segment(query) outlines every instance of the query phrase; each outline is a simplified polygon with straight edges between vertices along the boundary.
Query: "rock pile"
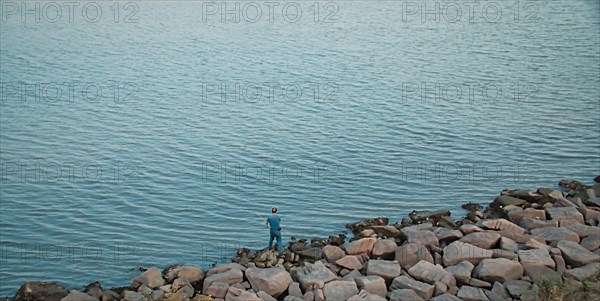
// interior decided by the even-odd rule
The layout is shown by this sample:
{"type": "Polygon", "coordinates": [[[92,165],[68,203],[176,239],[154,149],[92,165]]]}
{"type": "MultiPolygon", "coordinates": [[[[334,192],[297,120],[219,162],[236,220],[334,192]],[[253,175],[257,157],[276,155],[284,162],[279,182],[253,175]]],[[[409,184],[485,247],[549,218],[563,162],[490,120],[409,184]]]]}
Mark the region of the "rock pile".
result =
{"type": "Polygon", "coordinates": [[[494,301],[499,300],[536,300],[541,281],[548,279],[576,288],[583,286],[583,281],[599,281],[600,265],[600,196],[600,182],[590,187],[579,182],[562,180],[560,185],[565,191],[541,188],[536,191],[504,190],[483,213],[481,207],[471,202],[463,207],[470,211],[463,220],[451,220],[449,211],[413,212],[408,216],[413,220],[390,225],[388,218],[377,218],[346,225],[355,236],[346,243],[344,235],[332,236],[325,240],[313,240],[309,243],[304,239],[292,241],[281,258],[272,250],[252,251],[248,249],[239,249],[233,263],[215,266],[206,273],[200,268],[191,266],[173,266],[161,271],[155,268],[148,269],[132,281],[129,287],[119,290],[104,290],[97,284],[88,286],[84,292],[68,291],[61,287],[46,283],[26,283],[17,294],[14,300],[35,300],[36,294],[46,295],[46,300],[104,300],[140,301],[145,300],[266,300],[306,301],[371,300],[438,300],[494,301]]]}

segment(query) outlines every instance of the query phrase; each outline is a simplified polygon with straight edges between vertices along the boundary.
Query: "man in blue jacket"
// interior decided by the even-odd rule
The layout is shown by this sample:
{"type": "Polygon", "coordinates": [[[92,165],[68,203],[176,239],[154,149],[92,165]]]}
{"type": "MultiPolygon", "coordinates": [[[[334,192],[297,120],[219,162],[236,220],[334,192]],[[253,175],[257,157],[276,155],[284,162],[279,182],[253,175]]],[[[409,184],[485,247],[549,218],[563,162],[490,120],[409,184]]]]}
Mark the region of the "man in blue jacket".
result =
{"type": "Polygon", "coordinates": [[[276,238],[277,242],[277,250],[279,254],[282,254],[282,245],[281,230],[280,223],[281,219],[279,215],[277,215],[277,208],[273,207],[272,210],[272,215],[268,217],[265,223],[266,225],[270,226],[270,239],[268,247],[270,249],[272,248],[272,244],[274,239],[276,238]]]}

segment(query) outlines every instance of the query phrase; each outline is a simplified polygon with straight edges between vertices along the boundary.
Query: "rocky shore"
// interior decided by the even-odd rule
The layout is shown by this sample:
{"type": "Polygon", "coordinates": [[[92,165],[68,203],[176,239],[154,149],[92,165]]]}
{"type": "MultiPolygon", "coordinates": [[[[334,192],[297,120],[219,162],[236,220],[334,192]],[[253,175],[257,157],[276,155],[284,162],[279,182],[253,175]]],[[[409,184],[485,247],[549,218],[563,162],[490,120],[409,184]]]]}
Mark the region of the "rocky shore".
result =
{"type": "Polygon", "coordinates": [[[218,265],[206,271],[192,265],[175,265],[161,270],[155,267],[146,270],[124,287],[105,289],[97,282],[87,285],[83,291],[69,290],[54,283],[42,282],[25,282],[11,301],[110,301],[114,300],[135,301],[154,300],[177,301],[192,300],[259,301],[283,300],[290,301],[393,300],[464,300],[468,301],[531,300],[600,300],[600,175],[591,186],[577,181],[561,180],[558,189],[540,188],[536,191],[504,190],[484,210],[479,204],[469,203],[462,206],[468,212],[465,218],[454,220],[448,211],[412,212],[408,217],[392,224],[385,216],[345,225],[353,234],[349,240],[345,234],[333,235],[326,239],[292,239],[281,258],[272,250],[239,249],[232,263],[218,265]]]}

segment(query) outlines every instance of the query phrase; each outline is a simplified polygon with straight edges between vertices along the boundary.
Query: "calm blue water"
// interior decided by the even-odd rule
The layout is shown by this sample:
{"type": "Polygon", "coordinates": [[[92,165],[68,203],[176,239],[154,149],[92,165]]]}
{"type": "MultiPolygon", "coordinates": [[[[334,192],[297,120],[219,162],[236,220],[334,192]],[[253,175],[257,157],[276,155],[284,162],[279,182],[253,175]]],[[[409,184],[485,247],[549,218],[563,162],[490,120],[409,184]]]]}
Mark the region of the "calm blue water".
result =
{"type": "MultiPolygon", "coordinates": [[[[587,182],[600,173],[600,29],[598,0],[574,1],[482,1],[471,16],[462,1],[442,1],[437,23],[432,15],[421,16],[411,1],[297,1],[282,14],[283,3],[275,7],[270,19],[265,2],[255,2],[263,13],[241,0],[239,23],[229,14],[223,22],[213,3],[185,1],[120,3],[116,24],[114,3],[97,1],[82,14],[84,3],[74,7],[72,23],[66,6],[60,18],[56,8],[39,1],[40,23],[33,13],[20,16],[21,2],[2,1],[0,57],[2,90],[0,140],[2,170],[0,219],[2,251],[0,269],[0,295],[12,295],[23,281],[54,280],[74,288],[98,280],[106,286],[123,285],[138,273],[133,267],[187,263],[208,267],[211,263],[227,260],[238,246],[264,247],[269,233],[259,219],[277,205],[282,213],[284,238],[324,236],[342,231],[344,223],[384,214],[396,222],[414,209],[450,209],[456,217],[463,214],[458,204],[470,201],[487,203],[503,188],[555,187],[560,178],[574,178],[587,182]],[[299,5],[302,15],[293,12],[299,5]]],[[[27,2],[28,8],[36,12],[35,2],[27,2]]]]}

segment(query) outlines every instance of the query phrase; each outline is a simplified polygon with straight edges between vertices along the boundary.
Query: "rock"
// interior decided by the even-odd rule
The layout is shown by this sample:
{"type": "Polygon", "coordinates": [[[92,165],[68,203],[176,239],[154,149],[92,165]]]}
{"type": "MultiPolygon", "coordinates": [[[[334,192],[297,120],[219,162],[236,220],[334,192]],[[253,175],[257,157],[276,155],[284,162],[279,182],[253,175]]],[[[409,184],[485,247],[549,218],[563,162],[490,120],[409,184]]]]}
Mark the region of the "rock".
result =
{"type": "Polygon", "coordinates": [[[524,234],[525,233],[525,229],[505,219],[486,219],[488,220],[483,220],[480,222],[484,229],[500,230],[518,233],[520,234],[524,234]]]}
{"type": "Polygon", "coordinates": [[[217,282],[213,282],[207,289],[204,293],[207,295],[210,295],[215,298],[219,298],[224,299],[229,289],[229,285],[227,283],[217,282]]]}
{"type": "Polygon", "coordinates": [[[513,240],[507,237],[501,237],[499,243],[499,247],[503,250],[511,251],[513,252],[517,252],[518,250],[518,244],[513,240]]]}
{"type": "Polygon", "coordinates": [[[444,248],[443,253],[443,261],[445,266],[450,266],[455,265],[465,260],[477,265],[483,259],[492,258],[493,252],[489,250],[486,250],[470,244],[458,241],[455,241],[449,245],[444,248]]]}
{"type": "MultiPolygon", "coordinates": [[[[289,273],[284,270],[276,268],[268,268],[264,269],[254,268],[247,269],[245,274],[254,291],[263,291],[277,299],[284,292],[285,292],[292,283],[292,279],[289,273]]],[[[301,293],[298,297],[302,297],[301,293]]]]}
{"type": "Polygon", "coordinates": [[[563,227],[568,229],[573,232],[577,233],[581,238],[589,236],[596,235],[600,236],[600,227],[588,226],[572,220],[562,220],[561,222],[560,220],[560,225],[561,229],[563,227]]]}
{"type": "Polygon", "coordinates": [[[481,288],[491,288],[492,286],[492,284],[488,282],[475,278],[471,278],[468,284],[469,286],[481,288]]]}
{"type": "Polygon", "coordinates": [[[89,295],[96,298],[101,299],[102,297],[103,290],[102,289],[100,282],[96,281],[96,282],[91,283],[86,286],[84,292],[89,295]]]}
{"type": "Polygon", "coordinates": [[[372,294],[367,291],[363,290],[356,295],[348,299],[348,301],[388,301],[385,298],[378,295],[372,294]]]}
{"type": "Polygon", "coordinates": [[[424,245],[429,246],[427,245],[439,246],[439,242],[436,236],[432,231],[426,230],[417,230],[415,231],[406,231],[407,241],[409,243],[415,243],[424,245]]]}
{"type": "Polygon", "coordinates": [[[592,251],[596,250],[600,248],[600,235],[592,235],[584,238],[581,242],[581,246],[585,248],[590,251],[592,251]]]}
{"type": "Polygon", "coordinates": [[[497,208],[499,209],[508,206],[508,205],[521,206],[528,202],[525,201],[525,200],[512,197],[504,195],[503,195],[496,197],[496,198],[490,205],[490,207],[497,208]]]}
{"type": "Polygon", "coordinates": [[[479,227],[475,225],[465,224],[463,224],[459,229],[462,233],[466,235],[471,233],[478,232],[483,232],[484,230],[479,227]]]}
{"type": "Polygon", "coordinates": [[[563,257],[560,255],[552,255],[553,260],[555,261],[556,266],[556,270],[561,276],[566,270],[566,264],[563,257]]]}
{"type": "Polygon", "coordinates": [[[437,237],[439,242],[451,242],[461,238],[464,235],[459,230],[455,230],[444,228],[438,228],[433,231],[436,236],[437,237]]]}
{"type": "Polygon", "coordinates": [[[358,289],[354,281],[336,281],[338,280],[326,283],[323,289],[325,300],[346,300],[358,293],[358,289]]]}
{"type": "Polygon", "coordinates": [[[174,288],[178,288],[178,290],[177,291],[182,293],[186,295],[191,298],[192,297],[194,293],[194,289],[187,278],[184,276],[181,277],[176,279],[173,283],[172,287],[174,288]]]}
{"type": "Polygon", "coordinates": [[[547,214],[550,219],[559,221],[566,220],[571,220],[579,222],[584,225],[583,215],[574,207],[552,207],[545,209],[547,214]]]}
{"type": "Polygon", "coordinates": [[[205,275],[204,271],[200,268],[193,266],[178,266],[168,271],[165,275],[165,279],[170,283],[175,279],[181,277],[185,277],[192,283],[200,281],[204,279],[205,275]]]}
{"type": "Polygon", "coordinates": [[[389,220],[387,217],[378,217],[380,218],[375,218],[369,219],[354,223],[346,224],[346,228],[350,229],[354,235],[355,234],[356,234],[371,226],[384,226],[388,224],[389,220]]]}
{"type": "Polygon", "coordinates": [[[131,287],[138,289],[141,285],[145,285],[151,289],[155,289],[165,284],[165,280],[162,278],[162,274],[160,270],[156,268],[150,268],[135,278],[131,282],[131,287]]]}
{"type": "Polygon", "coordinates": [[[433,296],[434,290],[434,286],[412,279],[406,276],[400,276],[396,278],[395,277],[390,287],[391,290],[402,289],[409,289],[414,290],[422,299],[429,300],[433,296]]]}
{"type": "Polygon", "coordinates": [[[73,290],[72,289],[68,295],[61,299],[61,301],[98,301],[99,299],[95,297],[93,297],[85,293],[73,290]]]}
{"type": "Polygon", "coordinates": [[[391,280],[400,275],[401,271],[401,267],[397,261],[377,260],[370,260],[367,265],[367,275],[372,275],[379,276],[387,280],[391,280]]]}
{"type": "Polygon", "coordinates": [[[316,289],[312,292],[314,292],[314,301],[324,301],[325,299],[324,294],[322,289],[316,289]]]}
{"type": "Polygon", "coordinates": [[[411,289],[397,289],[389,292],[388,297],[390,301],[403,301],[407,300],[416,301],[425,301],[424,299],[419,296],[416,292],[411,289]]]}
{"type": "Polygon", "coordinates": [[[220,264],[209,270],[206,276],[210,276],[215,274],[219,274],[228,271],[232,269],[237,269],[243,272],[247,271],[246,270],[246,267],[237,263],[229,263],[227,264],[220,264]]]}
{"type": "Polygon", "coordinates": [[[568,270],[567,269],[564,273],[565,277],[570,277],[576,279],[580,281],[591,279],[595,276],[597,275],[600,270],[600,263],[591,263],[581,267],[568,270]]]}
{"type": "Polygon", "coordinates": [[[260,291],[256,293],[259,298],[265,301],[276,301],[278,300],[274,298],[267,293],[263,291],[260,291]]]}
{"type": "Polygon", "coordinates": [[[481,279],[485,281],[492,282],[497,281],[503,283],[509,280],[518,279],[522,277],[523,273],[523,267],[517,262],[510,260],[502,258],[495,259],[483,259],[475,269],[474,272],[474,276],[481,279]]]}
{"type": "Polygon", "coordinates": [[[444,268],[446,269],[444,270],[450,273],[454,276],[456,280],[464,284],[468,284],[471,278],[472,272],[475,266],[470,262],[465,260],[455,265],[444,268]]]}
{"type": "Polygon", "coordinates": [[[294,296],[287,295],[289,296],[287,296],[282,300],[287,301],[304,301],[304,299],[303,298],[299,298],[294,296]]]}
{"type": "Polygon", "coordinates": [[[591,252],[578,244],[578,243],[570,241],[559,241],[557,247],[561,250],[563,258],[565,259],[566,263],[574,267],[580,267],[592,263],[596,262],[600,262],[600,256],[591,252]]]}
{"type": "Polygon", "coordinates": [[[551,269],[545,265],[537,263],[524,263],[523,266],[525,275],[531,278],[533,282],[537,283],[544,279],[551,279],[556,282],[561,282],[562,280],[560,274],[555,271],[556,270],[551,269]]]}
{"type": "Polygon", "coordinates": [[[491,301],[506,301],[505,298],[503,298],[497,294],[492,291],[486,290],[484,290],[484,292],[487,298],[491,301]]]}
{"type": "Polygon", "coordinates": [[[296,252],[301,258],[305,260],[316,261],[321,259],[322,257],[322,249],[321,249],[317,247],[309,247],[309,248],[298,250],[296,252]]]}
{"type": "Polygon", "coordinates": [[[424,260],[433,263],[433,257],[425,246],[420,244],[411,243],[405,244],[397,248],[395,256],[395,260],[399,263],[402,268],[408,269],[418,262],[424,260]]]}
{"type": "Polygon", "coordinates": [[[448,286],[445,284],[441,282],[435,282],[433,283],[434,289],[434,296],[440,295],[446,293],[448,290],[448,286]]]}
{"type": "MultiPolygon", "coordinates": [[[[303,297],[305,301],[313,301],[314,299],[314,292],[312,291],[307,291],[304,295],[303,297]]],[[[274,301],[276,300],[274,299],[273,299],[274,301]]]]}
{"type": "Polygon", "coordinates": [[[333,263],[337,261],[339,259],[345,256],[347,254],[341,248],[337,246],[328,245],[322,248],[322,257],[326,259],[328,262],[333,263]]]}
{"type": "Polygon", "coordinates": [[[476,232],[467,235],[463,237],[458,241],[466,243],[485,249],[490,249],[494,247],[497,243],[501,236],[500,234],[493,232],[476,232]]]}
{"type": "Polygon", "coordinates": [[[390,259],[394,257],[395,252],[397,248],[397,246],[396,242],[392,239],[381,239],[376,242],[373,248],[372,252],[372,256],[375,258],[390,259]]]}
{"type": "Polygon", "coordinates": [[[304,296],[300,287],[300,284],[297,282],[293,282],[289,285],[288,290],[288,295],[291,295],[299,298],[303,298],[304,296]]]}
{"type": "Polygon", "coordinates": [[[318,261],[313,264],[309,263],[305,263],[305,266],[298,268],[297,273],[298,281],[301,285],[304,290],[306,291],[308,287],[313,286],[316,282],[327,283],[337,279],[337,276],[327,268],[325,266],[322,262],[318,261]]]}
{"type": "Polygon", "coordinates": [[[396,227],[392,226],[370,226],[369,229],[370,229],[379,237],[393,238],[397,236],[400,232],[396,227]]]}
{"type": "Polygon", "coordinates": [[[457,297],[463,299],[461,300],[470,301],[489,301],[489,300],[482,289],[469,286],[465,285],[463,285],[460,289],[457,295],[457,297]]]}
{"type": "Polygon", "coordinates": [[[362,264],[359,260],[357,256],[353,255],[348,255],[338,260],[337,259],[336,264],[342,267],[346,268],[350,270],[357,269],[357,270],[362,268],[362,264]]]}
{"type": "Polygon", "coordinates": [[[249,292],[243,290],[232,286],[228,289],[228,291],[225,297],[225,301],[263,301],[263,300],[259,298],[256,294],[249,292]]]}
{"type": "Polygon", "coordinates": [[[387,288],[386,284],[385,279],[379,276],[373,276],[368,276],[358,277],[354,279],[356,283],[359,290],[364,290],[368,292],[385,298],[387,294],[387,288]]]}
{"type": "Polygon", "coordinates": [[[535,239],[529,239],[525,244],[525,246],[529,249],[544,249],[549,251],[552,248],[546,244],[544,243],[546,242],[541,242],[535,239]]]}
{"type": "Polygon", "coordinates": [[[491,291],[493,292],[504,299],[506,299],[510,298],[510,297],[507,290],[506,289],[502,284],[498,282],[494,282],[493,286],[491,291]]]}
{"type": "Polygon", "coordinates": [[[505,281],[504,286],[510,295],[514,298],[518,298],[520,297],[522,293],[529,289],[531,285],[529,282],[521,280],[510,280],[506,282],[505,281]]]}
{"type": "Polygon", "coordinates": [[[492,258],[503,258],[511,260],[515,260],[517,259],[517,255],[515,252],[506,250],[498,249],[492,249],[492,254],[493,252],[492,258]]]}
{"type": "Polygon", "coordinates": [[[519,225],[524,228],[528,230],[547,227],[558,227],[558,221],[554,220],[540,220],[528,218],[524,217],[526,218],[521,219],[519,225]]]}
{"type": "Polygon", "coordinates": [[[357,278],[361,277],[365,277],[357,270],[352,270],[351,272],[344,276],[343,276],[342,280],[345,281],[353,281],[357,278]]]}
{"type": "Polygon", "coordinates": [[[452,273],[445,270],[441,266],[432,264],[432,263],[425,261],[419,261],[418,263],[408,270],[408,272],[411,276],[417,280],[423,281],[432,284],[436,282],[444,283],[447,287],[456,286],[456,281],[452,273]]]}
{"type": "Polygon", "coordinates": [[[28,301],[32,300],[57,301],[61,300],[70,293],[63,287],[55,283],[47,282],[28,282],[23,284],[17,292],[14,298],[15,301],[28,301]]]}
{"type": "Polygon", "coordinates": [[[138,292],[130,291],[125,291],[124,294],[122,301],[145,301],[146,299],[144,295],[138,292]]]}
{"type": "MultiPolygon", "coordinates": [[[[218,282],[225,283],[230,285],[243,282],[243,275],[242,271],[236,268],[234,268],[218,274],[213,274],[205,278],[203,284],[203,294],[207,295],[207,290],[210,285],[214,282],[218,282]]],[[[231,292],[231,288],[229,288],[227,295],[231,292]]],[[[238,291],[233,291],[236,292],[238,291]]]]}
{"type": "Polygon", "coordinates": [[[555,268],[555,263],[549,253],[547,249],[533,249],[529,250],[522,250],[518,251],[518,256],[521,264],[528,264],[526,263],[535,264],[541,264],[553,269],[555,268]]]}
{"type": "Polygon", "coordinates": [[[546,214],[544,210],[538,210],[529,208],[521,211],[512,211],[508,213],[509,220],[518,225],[519,225],[523,219],[523,218],[527,218],[537,220],[542,220],[542,221],[546,220],[546,214]]]}
{"type": "MultiPolygon", "coordinates": [[[[434,297],[431,299],[429,300],[434,301],[463,301],[463,300],[449,293],[444,293],[444,294],[434,297]]],[[[411,299],[404,299],[407,300],[413,300],[411,299]]]]}
{"type": "Polygon", "coordinates": [[[378,239],[375,238],[364,238],[349,243],[346,247],[346,253],[349,255],[356,255],[364,253],[371,254],[373,248],[378,239]]]}
{"type": "Polygon", "coordinates": [[[547,227],[545,228],[540,228],[531,230],[531,234],[545,239],[547,243],[549,243],[567,240],[579,243],[579,238],[578,234],[569,230],[561,227],[557,228],[553,228],[547,227]]]}
{"type": "Polygon", "coordinates": [[[436,221],[433,223],[435,223],[445,216],[450,216],[450,212],[446,210],[439,210],[437,211],[419,211],[421,212],[414,211],[411,213],[409,215],[413,222],[418,224],[419,223],[431,221],[436,221]]]}

